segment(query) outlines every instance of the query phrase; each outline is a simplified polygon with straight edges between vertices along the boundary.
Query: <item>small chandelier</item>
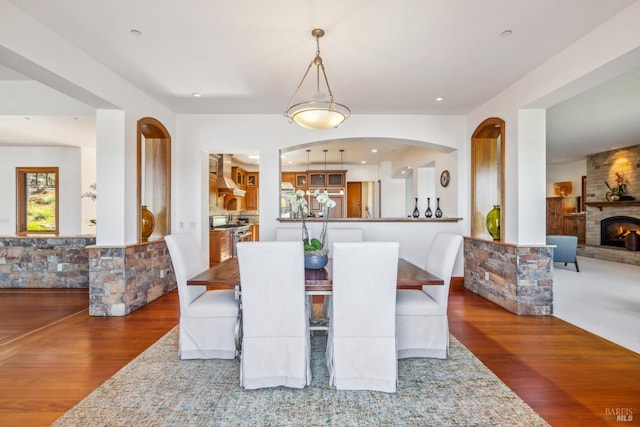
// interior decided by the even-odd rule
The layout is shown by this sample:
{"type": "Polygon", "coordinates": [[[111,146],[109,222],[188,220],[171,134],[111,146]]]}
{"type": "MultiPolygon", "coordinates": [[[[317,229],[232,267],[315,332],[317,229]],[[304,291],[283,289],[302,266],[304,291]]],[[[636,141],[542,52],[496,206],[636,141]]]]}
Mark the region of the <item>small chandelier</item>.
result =
{"type": "Polygon", "coordinates": [[[315,58],[311,61],[285,111],[284,116],[306,128],[317,130],[335,128],[347,119],[351,114],[350,109],[344,105],[334,102],[333,95],[329,85],[322,59],[320,56],[319,38],[324,36],[325,32],[321,29],[313,29],[311,33],[316,39],[317,49],[315,58]],[[317,68],[315,100],[295,103],[296,97],[313,64],[317,68]],[[320,70],[322,74],[329,96],[329,101],[321,101],[320,82],[320,70]]]}

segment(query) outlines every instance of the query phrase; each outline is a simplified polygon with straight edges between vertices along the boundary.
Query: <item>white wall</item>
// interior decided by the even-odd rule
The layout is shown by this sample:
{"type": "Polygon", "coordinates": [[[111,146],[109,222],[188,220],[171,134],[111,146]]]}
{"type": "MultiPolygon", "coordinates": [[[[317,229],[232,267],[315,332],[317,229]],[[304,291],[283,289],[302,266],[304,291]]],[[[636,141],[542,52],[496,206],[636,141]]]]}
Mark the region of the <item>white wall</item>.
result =
{"type": "Polygon", "coordinates": [[[549,198],[555,196],[554,185],[555,182],[563,182],[568,181],[572,182],[572,192],[566,195],[571,196],[581,196],[582,176],[586,176],[586,158],[584,159],[570,162],[551,164],[547,165],[546,170],[546,194],[549,198]]]}
{"type": "Polygon", "coordinates": [[[80,234],[81,230],[80,206],[82,189],[81,184],[81,154],[79,148],[69,147],[54,148],[50,147],[0,147],[0,200],[4,201],[0,205],[0,235],[14,235],[16,231],[16,167],[59,167],[58,183],[59,187],[59,230],[61,236],[74,236],[80,234]]]}

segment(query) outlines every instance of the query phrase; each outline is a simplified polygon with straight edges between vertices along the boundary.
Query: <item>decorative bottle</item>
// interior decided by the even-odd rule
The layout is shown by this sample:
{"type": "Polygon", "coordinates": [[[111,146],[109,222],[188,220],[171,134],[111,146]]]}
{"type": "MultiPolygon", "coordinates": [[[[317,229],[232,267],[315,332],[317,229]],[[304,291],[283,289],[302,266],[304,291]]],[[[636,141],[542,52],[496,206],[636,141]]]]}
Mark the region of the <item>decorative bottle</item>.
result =
{"type": "Polygon", "coordinates": [[[440,209],[439,202],[440,198],[437,198],[437,205],[435,213],[435,217],[437,218],[441,218],[443,214],[442,210],[440,209]]]}
{"type": "Polygon", "coordinates": [[[416,196],[415,201],[415,205],[414,209],[412,213],[413,218],[418,218],[420,214],[418,207],[418,199],[416,196]]]}
{"type": "Polygon", "coordinates": [[[428,204],[427,210],[425,212],[425,217],[427,218],[431,218],[433,214],[432,215],[432,211],[430,207],[430,199],[429,197],[427,198],[428,204]]]}
{"type": "Polygon", "coordinates": [[[488,213],[486,217],[486,226],[489,233],[492,236],[493,240],[500,240],[500,205],[494,205],[492,209],[488,213]]]}

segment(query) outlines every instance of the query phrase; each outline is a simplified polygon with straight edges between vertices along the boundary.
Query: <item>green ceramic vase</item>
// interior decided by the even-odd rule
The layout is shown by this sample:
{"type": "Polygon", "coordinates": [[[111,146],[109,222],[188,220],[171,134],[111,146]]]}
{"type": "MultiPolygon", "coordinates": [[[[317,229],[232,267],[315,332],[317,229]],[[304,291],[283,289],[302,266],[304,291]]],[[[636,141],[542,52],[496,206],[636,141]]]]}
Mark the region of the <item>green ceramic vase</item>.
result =
{"type": "Polygon", "coordinates": [[[486,226],[488,231],[494,240],[500,240],[500,205],[494,205],[492,209],[488,213],[486,217],[486,226]]]}

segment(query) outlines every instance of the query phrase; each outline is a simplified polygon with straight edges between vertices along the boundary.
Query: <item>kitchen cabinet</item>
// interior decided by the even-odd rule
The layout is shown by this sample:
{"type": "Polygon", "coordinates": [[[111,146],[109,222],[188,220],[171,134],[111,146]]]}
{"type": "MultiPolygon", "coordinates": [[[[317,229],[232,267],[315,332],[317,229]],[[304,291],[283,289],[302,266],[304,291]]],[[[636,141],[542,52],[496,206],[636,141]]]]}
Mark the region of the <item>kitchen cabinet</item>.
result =
{"type": "Polygon", "coordinates": [[[307,182],[308,176],[306,171],[297,171],[293,172],[282,172],[281,177],[282,182],[290,183],[296,189],[305,189],[306,191],[307,186],[307,182]]]}
{"type": "Polygon", "coordinates": [[[210,233],[210,267],[231,258],[232,254],[232,230],[212,230],[210,233]]]}
{"type": "Polygon", "coordinates": [[[309,186],[334,187],[344,187],[346,184],[346,178],[345,180],[346,172],[343,170],[330,170],[328,171],[308,171],[308,178],[309,186]]]}
{"type": "Polygon", "coordinates": [[[282,172],[281,177],[281,182],[288,183],[289,183],[294,187],[295,187],[296,181],[296,173],[294,172],[282,172]]]}
{"type": "Polygon", "coordinates": [[[245,210],[259,210],[259,172],[247,172],[247,187],[245,197],[245,210]]]}
{"type": "Polygon", "coordinates": [[[250,226],[250,230],[252,234],[252,241],[259,241],[259,224],[251,224],[250,226]]]}
{"type": "MultiPolygon", "coordinates": [[[[329,209],[329,218],[332,219],[345,218],[345,199],[344,195],[329,195],[330,198],[336,202],[336,207],[329,209]]],[[[310,206],[309,204],[310,211],[314,213],[322,211],[322,208],[315,197],[311,197],[310,200],[310,206]]]]}
{"type": "Polygon", "coordinates": [[[234,181],[240,189],[246,190],[247,188],[247,171],[242,168],[237,166],[233,166],[232,169],[232,177],[234,181]]]}
{"type": "Polygon", "coordinates": [[[209,175],[209,191],[210,197],[217,197],[218,187],[218,183],[217,174],[211,173],[209,175]]]}

